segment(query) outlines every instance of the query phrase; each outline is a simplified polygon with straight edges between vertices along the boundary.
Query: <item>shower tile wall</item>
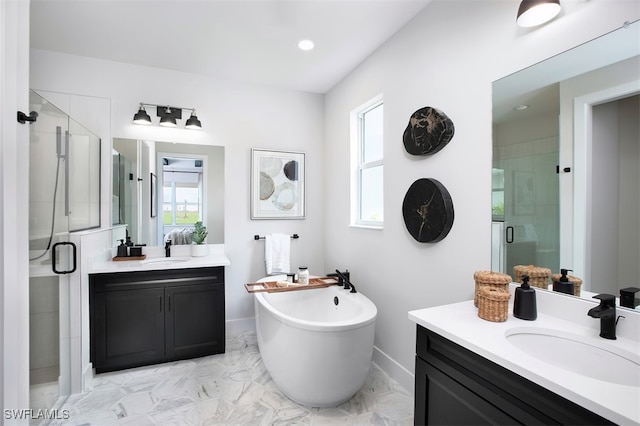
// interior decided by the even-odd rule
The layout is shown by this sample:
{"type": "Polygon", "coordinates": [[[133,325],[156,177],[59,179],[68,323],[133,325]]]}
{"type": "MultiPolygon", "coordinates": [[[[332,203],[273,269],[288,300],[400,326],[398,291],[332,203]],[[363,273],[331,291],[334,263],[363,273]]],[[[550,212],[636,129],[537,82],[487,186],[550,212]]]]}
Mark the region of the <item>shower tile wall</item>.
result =
{"type": "Polygon", "coordinates": [[[30,333],[29,337],[30,353],[30,381],[31,385],[58,381],[59,370],[59,297],[58,276],[53,277],[45,277],[31,278],[29,299],[30,307],[30,333]]]}

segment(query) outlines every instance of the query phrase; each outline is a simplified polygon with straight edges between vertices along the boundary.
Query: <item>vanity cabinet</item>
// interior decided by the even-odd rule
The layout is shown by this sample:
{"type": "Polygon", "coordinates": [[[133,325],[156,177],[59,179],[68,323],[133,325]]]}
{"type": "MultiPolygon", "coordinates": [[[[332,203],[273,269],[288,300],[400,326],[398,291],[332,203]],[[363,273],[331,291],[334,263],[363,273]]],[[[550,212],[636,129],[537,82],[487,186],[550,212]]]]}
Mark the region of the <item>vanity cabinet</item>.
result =
{"type": "Polygon", "coordinates": [[[225,316],[224,267],[198,268],[96,274],[90,275],[91,358],[97,373],[157,363],[217,354],[225,352],[225,316]]]}
{"type": "Polygon", "coordinates": [[[613,423],[584,408],[433,332],[417,325],[415,380],[415,399],[414,424],[419,425],[435,424],[439,425],[530,424],[549,424],[596,425],[613,423]]]}

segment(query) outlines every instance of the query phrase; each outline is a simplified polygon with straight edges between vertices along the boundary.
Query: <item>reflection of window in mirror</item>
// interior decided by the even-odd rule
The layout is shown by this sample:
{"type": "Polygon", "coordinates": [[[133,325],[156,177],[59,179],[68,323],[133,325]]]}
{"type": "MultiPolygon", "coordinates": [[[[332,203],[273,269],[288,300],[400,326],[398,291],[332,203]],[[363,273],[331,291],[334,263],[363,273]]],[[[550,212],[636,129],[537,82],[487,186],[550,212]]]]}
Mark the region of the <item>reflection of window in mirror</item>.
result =
{"type": "Polygon", "coordinates": [[[166,156],[162,158],[163,167],[162,178],[162,191],[163,215],[162,219],[164,239],[171,239],[174,244],[189,244],[189,236],[194,224],[199,221],[205,221],[203,209],[204,179],[204,159],[191,157],[172,157],[166,156]]]}
{"type": "Polygon", "coordinates": [[[492,221],[504,221],[504,170],[493,168],[492,171],[492,221]]]}

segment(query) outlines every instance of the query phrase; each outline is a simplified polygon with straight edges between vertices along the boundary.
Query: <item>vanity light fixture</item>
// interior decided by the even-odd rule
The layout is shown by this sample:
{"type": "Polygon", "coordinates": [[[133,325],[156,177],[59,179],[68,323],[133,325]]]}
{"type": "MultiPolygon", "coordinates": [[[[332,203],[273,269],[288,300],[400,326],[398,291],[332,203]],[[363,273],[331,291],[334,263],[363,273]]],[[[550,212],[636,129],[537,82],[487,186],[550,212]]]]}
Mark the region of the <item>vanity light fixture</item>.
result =
{"type": "Polygon", "coordinates": [[[561,10],[560,0],[523,0],[520,5],[517,16],[517,23],[519,26],[527,28],[537,26],[552,20],[561,10]]]}
{"type": "Polygon", "coordinates": [[[186,110],[191,112],[190,117],[187,119],[185,127],[189,129],[193,129],[200,130],[202,127],[200,120],[196,117],[195,108],[187,108],[144,103],[140,103],[139,110],[134,116],[133,122],[136,124],[148,125],[152,124],[151,118],[144,108],[147,107],[152,107],[156,108],[156,116],[160,118],[159,125],[166,127],[177,127],[177,120],[182,119],[182,111],[186,110]]]}
{"type": "Polygon", "coordinates": [[[151,119],[150,117],[144,108],[143,104],[141,102],[139,110],[134,116],[133,122],[136,124],[147,125],[151,124],[151,119]]]}
{"type": "Polygon", "coordinates": [[[185,127],[189,129],[199,130],[202,126],[200,121],[197,117],[195,113],[195,108],[194,111],[193,109],[189,118],[186,122],[185,127]]]}

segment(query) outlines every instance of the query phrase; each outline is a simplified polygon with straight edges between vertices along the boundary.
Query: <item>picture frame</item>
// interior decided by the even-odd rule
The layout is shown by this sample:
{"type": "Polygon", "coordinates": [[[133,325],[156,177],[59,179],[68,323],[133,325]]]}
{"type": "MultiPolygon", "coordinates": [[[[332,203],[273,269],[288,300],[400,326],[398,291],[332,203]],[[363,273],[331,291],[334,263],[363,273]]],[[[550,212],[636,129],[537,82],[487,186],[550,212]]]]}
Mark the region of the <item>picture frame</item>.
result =
{"type": "Polygon", "coordinates": [[[278,151],[254,148],[250,151],[252,156],[251,165],[251,219],[305,219],[305,152],[278,151]]]}
{"type": "Polygon", "coordinates": [[[150,214],[151,218],[155,218],[157,215],[157,185],[156,176],[154,173],[150,173],[150,214]]]}

